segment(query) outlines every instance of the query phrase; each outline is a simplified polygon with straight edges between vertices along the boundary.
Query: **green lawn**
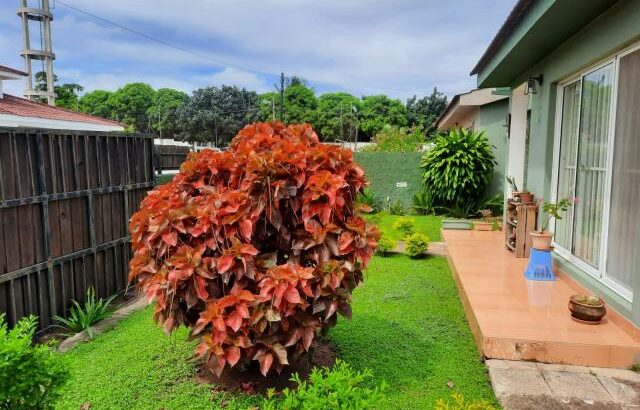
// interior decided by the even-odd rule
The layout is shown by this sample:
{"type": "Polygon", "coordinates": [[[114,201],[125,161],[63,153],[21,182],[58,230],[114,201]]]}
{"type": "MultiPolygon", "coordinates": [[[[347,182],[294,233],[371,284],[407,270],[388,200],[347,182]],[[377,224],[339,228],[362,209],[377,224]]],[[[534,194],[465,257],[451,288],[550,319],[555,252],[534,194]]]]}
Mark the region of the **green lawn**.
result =
{"type": "MultiPolygon", "coordinates": [[[[449,379],[466,398],[494,400],[485,369],[479,358],[446,260],[437,256],[415,261],[403,255],[396,255],[386,258],[374,257],[366,274],[364,283],[354,292],[353,320],[340,319],[338,325],[328,335],[338,348],[340,357],[357,369],[371,369],[377,382],[385,381],[389,385],[386,402],[380,403],[380,409],[430,409],[438,397],[448,398],[452,390],[447,385],[449,379]]],[[[257,397],[241,395],[233,396],[216,392],[209,386],[198,384],[194,379],[195,367],[191,359],[195,342],[187,342],[184,329],[168,338],[152,321],[149,308],[126,319],[115,329],[66,353],[65,358],[71,369],[72,377],[57,408],[77,410],[83,403],[91,403],[91,409],[219,409],[222,403],[226,409],[244,409],[259,402],[257,397]]],[[[421,230],[437,240],[439,221],[432,217],[415,217],[421,230]]],[[[383,217],[386,226],[395,217],[383,217]]]]}
{"type": "MultiPolygon", "coordinates": [[[[440,241],[441,239],[440,231],[441,225],[441,218],[436,216],[412,215],[404,216],[412,219],[415,221],[416,231],[427,235],[431,241],[440,241]]],[[[378,214],[366,215],[368,220],[376,224],[384,235],[396,240],[400,240],[402,235],[399,231],[392,228],[395,221],[403,216],[391,215],[384,213],[380,213],[378,214]]]]}

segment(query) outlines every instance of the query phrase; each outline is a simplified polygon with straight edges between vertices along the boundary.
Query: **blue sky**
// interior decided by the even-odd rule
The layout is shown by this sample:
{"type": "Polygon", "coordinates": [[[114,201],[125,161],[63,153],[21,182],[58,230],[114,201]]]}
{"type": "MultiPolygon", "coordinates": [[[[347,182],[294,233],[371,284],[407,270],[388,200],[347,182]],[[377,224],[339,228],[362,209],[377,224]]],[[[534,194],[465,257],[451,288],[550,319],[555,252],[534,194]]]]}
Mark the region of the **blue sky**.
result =
{"type": "MultiPolygon", "coordinates": [[[[470,71],[514,5],[515,0],[312,0],[100,0],[63,0],[68,4],[204,55],[205,59],[153,42],[73,10],[54,0],[50,0],[55,7],[52,31],[54,52],[58,55],[53,68],[62,82],[79,82],[86,90],[103,89],[113,90],[128,82],[143,81],[155,87],[173,87],[188,92],[199,87],[225,84],[241,86],[261,92],[273,90],[280,72],[305,78],[318,94],[329,91],[347,91],[359,96],[383,93],[403,100],[414,94],[428,95],[435,85],[449,96],[474,88],[475,78],[469,76],[470,71]]],[[[1,0],[0,5],[0,64],[22,69],[24,63],[19,55],[22,45],[20,19],[15,13],[19,0],[1,0]]],[[[21,94],[23,83],[6,82],[7,92],[21,94]]]]}

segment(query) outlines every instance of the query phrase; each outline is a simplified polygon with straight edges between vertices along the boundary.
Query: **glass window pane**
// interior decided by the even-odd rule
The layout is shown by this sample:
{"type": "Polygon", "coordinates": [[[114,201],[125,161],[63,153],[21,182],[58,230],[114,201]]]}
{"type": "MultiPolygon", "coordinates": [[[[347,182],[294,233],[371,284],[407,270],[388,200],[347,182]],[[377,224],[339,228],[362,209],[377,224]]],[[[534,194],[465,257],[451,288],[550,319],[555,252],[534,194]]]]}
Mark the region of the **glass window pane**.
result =
{"type": "MultiPolygon", "coordinates": [[[[561,139],[560,146],[560,153],[558,175],[558,198],[569,197],[575,197],[574,187],[577,152],[577,143],[579,128],[579,120],[580,100],[581,82],[577,81],[564,87],[562,107],[561,139]]],[[[563,219],[556,221],[555,228],[555,242],[567,249],[571,250],[571,237],[573,214],[573,209],[569,209],[563,219]]]]}
{"type": "Polygon", "coordinates": [[[578,151],[578,171],[576,187],[576,196],[579,202],[575,205],[573,241],[573,254],[595,267],[599,267],[600,250],[602,231],[602,220],[604,205],[604,191],[606,182],[609,136],[611,103],[613,79],[613,64],[610,64],[584,76],[582,83],[581,112],[578,151]]]}
{"type": "Polygon", "coordinates": [[[640,50],[623,57],[620,59],[615,128],[613,170],[608,238],[607,276],[630,290],[633,288],[633,274],[639,272],[640,260],[640,140],[638,132],[640,128],[640,50]]]}

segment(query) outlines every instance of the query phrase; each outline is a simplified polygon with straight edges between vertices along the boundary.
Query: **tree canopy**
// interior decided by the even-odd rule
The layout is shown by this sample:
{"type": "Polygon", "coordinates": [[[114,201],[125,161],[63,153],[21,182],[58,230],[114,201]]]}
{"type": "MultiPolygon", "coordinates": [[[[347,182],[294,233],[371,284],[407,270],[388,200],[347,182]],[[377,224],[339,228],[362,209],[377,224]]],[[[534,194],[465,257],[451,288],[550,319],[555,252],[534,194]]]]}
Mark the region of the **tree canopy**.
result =
{"type": "Polygon", "coordinates": [[[79,108],[82,112],[93,115],[109,119],[112,119],[111,108],[108,104],[109,98],[113,93],[105,90],[94,90],[83,95],[79,101],[79,108]]]}
{"type": "Polygon", "coordinates": [[[297,82],[285,88],[284,97],[284,112],[285,116],[284,121],[287,124],[302,123],[314,123],[316,117],[317,99],[313,90],[300,82],[297,82]]]}
{"type": "Polygon", "coordinates": [[[129,83],[119,89],[109,96],[107,103],[111,110],[111,118],[124,123],[133,129],[140,132],[149,130],[149,120],[147,112],[153,103],[156,92],[151,86],[145,83],[129,83]]]}
{"type": "Polygon", "coordinates": [[[428,132],[432,127],[434,123],[447,106],[447,97],[436,89],[435,87],[431,94],[420,99],[417,99],[415,95],[407,100],[406,104],[408,125],[411,126],[418,126],[428,132]]]}
{"type": "Polygon", "coordinates": [[[368,138],[372,138],[376,134],[383,129],[385,125],[397,126],[401,127],[407,125],[407,115],[406,108],[400,100],[392,99],[385,95],[375,95],[371,96],[366,96],[362,98],[362,109],[360,115],[360,129],[365,133],[368,138]]]}
{"type": "Polygon", "coordinates": [[[168,138],[172,138],[180,132],[180,125],[178,115],[178,111],[182,105],[188,101],[188,95],[184,92],[169,88],[160,88],[155,94],[152,104],[147,111],[152,131],[162,137],[168,138]]]}
{"type": "Polygon", "coordinates": [[[350,139],[358,126],[356,115],[361,109],[361,102],[357,97],[345,92],[337,92],[335,93],[326,93],[321,95],[318,100],[316,118],[314,125],[316,130],[322,137],[326,141],[336,141],[342,139],[350,139]]]}

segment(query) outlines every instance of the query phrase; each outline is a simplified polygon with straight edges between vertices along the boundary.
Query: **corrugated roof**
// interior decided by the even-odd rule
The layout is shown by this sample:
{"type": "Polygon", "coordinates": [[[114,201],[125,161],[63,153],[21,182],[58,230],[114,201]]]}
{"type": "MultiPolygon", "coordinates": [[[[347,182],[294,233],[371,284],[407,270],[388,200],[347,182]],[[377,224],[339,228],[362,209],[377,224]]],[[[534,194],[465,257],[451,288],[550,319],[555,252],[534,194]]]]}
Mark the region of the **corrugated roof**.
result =
{"type": "Polygon", "coordinates": [[[64,108],[56,107],[22,98],[7,94],[4,94],[0,101],[0,114],[14,115],[28,117],[34,117],[55,120],[79,122],[107,125],[111,125],[124,126],[116,121],[105,119],[87,114],[72,111],[64,108]]]}

